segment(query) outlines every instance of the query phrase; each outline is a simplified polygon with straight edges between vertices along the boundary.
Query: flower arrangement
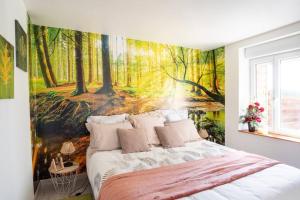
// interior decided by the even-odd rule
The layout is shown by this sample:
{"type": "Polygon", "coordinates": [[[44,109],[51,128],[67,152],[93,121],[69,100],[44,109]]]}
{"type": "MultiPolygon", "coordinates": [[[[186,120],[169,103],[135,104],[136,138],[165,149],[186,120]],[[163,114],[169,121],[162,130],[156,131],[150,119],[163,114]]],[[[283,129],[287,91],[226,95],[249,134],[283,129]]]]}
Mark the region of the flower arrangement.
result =
{"type": "Polygon", "coordinates": [[[259,123],[261,123],[263,115],[262,114],[264,111],[264,107],[261,106],[260,103],[256,102],[252,104],[251,104],[247,107],[247,111],[246,114],[240,116],[240,119],[241,123],[248,123],[248,127],[250,132],[254,132],[259,125],[259,123]]]}

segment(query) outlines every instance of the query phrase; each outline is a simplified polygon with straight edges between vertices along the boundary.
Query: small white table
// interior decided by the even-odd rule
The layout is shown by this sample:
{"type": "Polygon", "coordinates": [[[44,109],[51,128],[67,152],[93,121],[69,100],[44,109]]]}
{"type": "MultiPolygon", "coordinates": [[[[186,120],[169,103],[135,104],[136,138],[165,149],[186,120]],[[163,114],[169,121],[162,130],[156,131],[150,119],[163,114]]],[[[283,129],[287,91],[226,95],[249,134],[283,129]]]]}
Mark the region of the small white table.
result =
{"type": "Polygon", "coordinates": [[[55,170],[50,168],[48,169],[51,177],[51,180],[56,192],[61,194],[65,194],[69,195],[74,191],[76,183],[79,166],[79,164],[75,162],[73,162],[73,166],[67,167],[66,167],[63,169],[56,171],[55,170]]]}

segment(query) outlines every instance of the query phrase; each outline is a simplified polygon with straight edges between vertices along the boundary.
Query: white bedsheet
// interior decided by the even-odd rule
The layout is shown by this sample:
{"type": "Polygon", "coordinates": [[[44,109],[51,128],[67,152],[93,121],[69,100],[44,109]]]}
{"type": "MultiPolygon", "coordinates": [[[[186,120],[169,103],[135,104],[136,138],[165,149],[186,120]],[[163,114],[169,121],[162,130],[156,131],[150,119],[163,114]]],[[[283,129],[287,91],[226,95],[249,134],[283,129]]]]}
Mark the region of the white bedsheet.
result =
{"type": "MultiPolygon", "coordinates": [[[[169,149],[164,149],[160,147],[153,147],[151,152],[146,152],[127,154],[122,154],[120,150],[95,152],[87,151],[87,172],[96,200],[98,197],[100,188],[104,181],[111,176],[121,173],[153,168],[161,166],[185,162],[192,160],[201,159],[213,156],[222,155],[236,150],[204,140],[195,142],[187,143],[185,147],[181,147],[169,149]]],[[[273,200],[300,200],[300,170],[296,168],[283,164],[279,164],[274,166],[224,185],[219,186],[212,189],[201,192],[181,199],[188,200],[273,200]]]]}

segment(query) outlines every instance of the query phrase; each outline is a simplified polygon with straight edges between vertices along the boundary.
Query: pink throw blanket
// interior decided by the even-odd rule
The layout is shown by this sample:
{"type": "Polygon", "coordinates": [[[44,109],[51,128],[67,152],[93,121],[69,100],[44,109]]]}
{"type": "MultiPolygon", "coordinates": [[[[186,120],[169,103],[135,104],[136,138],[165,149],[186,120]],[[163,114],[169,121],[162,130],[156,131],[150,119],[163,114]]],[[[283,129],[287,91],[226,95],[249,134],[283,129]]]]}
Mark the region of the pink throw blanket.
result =
{"type": "Polygon", "coordinates": [[[181,198],[228,183],[270,167],[279,163],[279,162],[271,159],[256,155],[242,152],[237,152],[229,155],[192,161],[184,163],[145,170],[126,173],[113,176],[106,180],[102,186],[99,196],[99,200],[165,200],[181,198]]]}

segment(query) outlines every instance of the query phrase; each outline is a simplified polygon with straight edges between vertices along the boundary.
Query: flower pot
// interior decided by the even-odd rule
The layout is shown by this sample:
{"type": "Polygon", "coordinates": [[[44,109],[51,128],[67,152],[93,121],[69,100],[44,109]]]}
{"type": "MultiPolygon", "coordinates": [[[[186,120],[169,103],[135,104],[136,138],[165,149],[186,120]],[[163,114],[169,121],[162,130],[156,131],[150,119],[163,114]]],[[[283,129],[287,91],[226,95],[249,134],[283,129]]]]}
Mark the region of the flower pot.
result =
{"type": "Polygon", "coordinates": [[[255,132],[256,130],[256,128],[252,123],[248,122],[248,128],[249,132],[255,132]]]}

